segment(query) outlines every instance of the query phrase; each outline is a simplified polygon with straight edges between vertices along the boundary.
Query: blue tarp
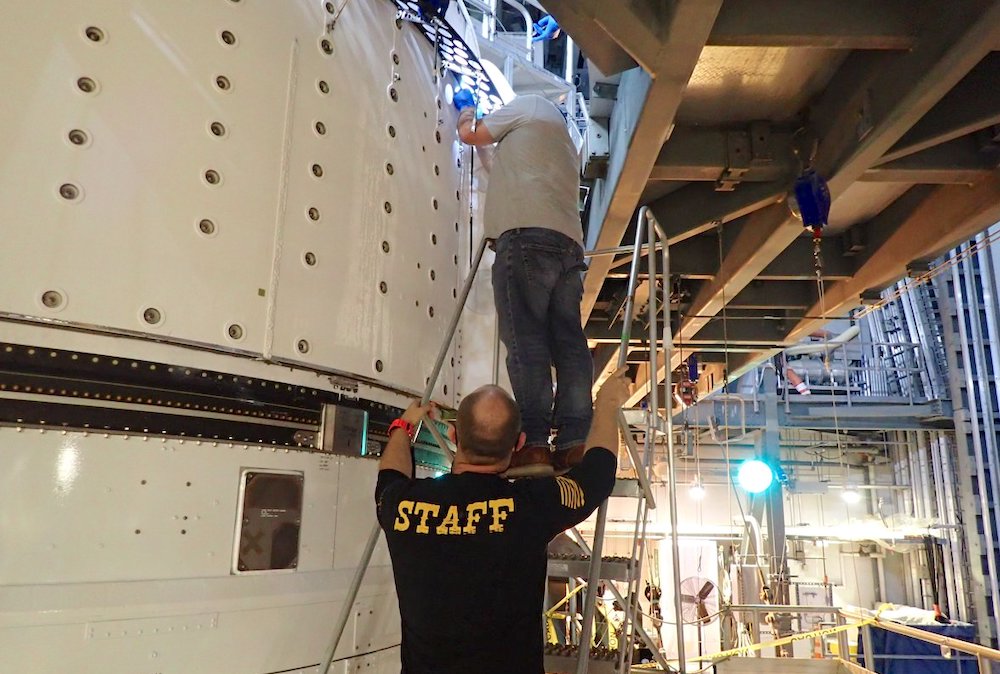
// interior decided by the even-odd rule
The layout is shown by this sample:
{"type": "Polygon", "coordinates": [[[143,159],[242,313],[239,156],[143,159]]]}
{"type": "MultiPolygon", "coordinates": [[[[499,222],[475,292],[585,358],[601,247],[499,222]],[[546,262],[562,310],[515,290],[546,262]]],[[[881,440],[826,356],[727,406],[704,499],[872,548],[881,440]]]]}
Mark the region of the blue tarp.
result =
{"type": "MultiPolygon", "coordinates": [[[[979,671],[975,657],[952,651],[952,658],[943,658],[940,646],[875,627],[871,627],[872,646],[875,656],[875,671],[881,674],[975,674],[979,671]],[[905,656],[905,658],[879,657],[880,655],[897,656],[905,656]],[[957,659],[960,655],[962,659],[960,668],[957,659]]],[[[975,641],[975,627],[967,624],[958,625],[915,625],[911,627],[939,635],[971,642],[975,641]]],[[[858,649],[858,663],[864,666],[863,647],[863,640],[859,638],[858,649]]]]}

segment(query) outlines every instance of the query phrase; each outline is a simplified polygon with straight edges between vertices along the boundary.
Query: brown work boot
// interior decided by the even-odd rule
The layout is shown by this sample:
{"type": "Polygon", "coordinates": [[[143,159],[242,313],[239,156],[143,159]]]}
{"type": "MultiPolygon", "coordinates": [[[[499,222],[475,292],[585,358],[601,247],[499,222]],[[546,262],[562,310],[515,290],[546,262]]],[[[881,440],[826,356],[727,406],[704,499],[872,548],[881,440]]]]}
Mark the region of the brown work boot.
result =
{"type": "Polygon", "coordinates": [[[569,447],[568,449],[555,451],[552,458],[553,466],[556,472],[564,472],[579,464],[583,459],[586,452],[586,444],[579,444],[569,447]]]}
{"type": "Polygon", "coordinates": [[[552,463],[552,454],[548,445],[526,446],[513,454],[510,465],[504,476],[508,478],[537,477],[547,477],[554,474],[552,463]]]}

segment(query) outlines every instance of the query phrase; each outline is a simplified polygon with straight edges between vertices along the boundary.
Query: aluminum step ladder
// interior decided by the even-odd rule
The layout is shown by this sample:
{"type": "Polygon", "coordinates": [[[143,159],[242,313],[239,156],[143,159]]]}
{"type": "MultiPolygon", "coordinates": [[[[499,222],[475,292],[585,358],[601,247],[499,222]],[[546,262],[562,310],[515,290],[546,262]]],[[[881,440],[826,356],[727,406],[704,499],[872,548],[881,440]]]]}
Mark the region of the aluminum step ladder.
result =
{"type": "MultiPolygon", "coordinates": [[[[668,483],[673,561],[675,610],[680,668],[683,672],[685,662],[679,576],[679,560],[672,416],[668,412],[662,421],[658,413],[660,398],[656,380],[661,348],[664,367],[669,373],[672,350],[672,339],[669,316],[670,308],[669,249],[665,232],[649,211],[643,206],[638,216],[618,360],[618,368],[625,366],[630,342],[640,259],[644,247],[647,251],[650,286],[648,306],[648,331],[650,379],[649,408],[644,426],[644,452],[640,454],[637,440],[623,413],[619,411],[619,424],[637,480],[633,485],[617,486],[611,497],[630,496],[636,499],[636,515],[632,541],[632,554],[624,563],[618,558],[602,558],[608,511],[608,501],[603,502],[597,512],[592,545],[589,549],[579,531],[573,530],[577,542],[591,559],[587,574],[579,578],[587,584],[583,615],[577,643],[546,649],[546,672],[550,674],[584,674],[588,672],[616,672],[620,674],[630,671],[637,637],[653,654],[656,662],[663,671],[672,670],[656,642],[643,626],[638,604],[648,511],[656,507],[651,485],[651,460],[657,434],[665,435],[668,452],[668,483]],[[600,583],[603,579],[625,613],[617,651],[591,646],[600,583]],[[663,273],[657,300],[657,265],[655,251],[660,247],[663,273]],[[625,596],[613,584],[622,576],[624,566],[625,596]],[[662,337],[658,335],[660,305],[664,316],[662,337]],[[648,246],[641,245],[644,232],[648,240],[648,246]]],[[[670,410],[670,400],[667,392],[663,402],[670,410]]],[[[555,566],[561,575],[564,568],[555,566]]]]}

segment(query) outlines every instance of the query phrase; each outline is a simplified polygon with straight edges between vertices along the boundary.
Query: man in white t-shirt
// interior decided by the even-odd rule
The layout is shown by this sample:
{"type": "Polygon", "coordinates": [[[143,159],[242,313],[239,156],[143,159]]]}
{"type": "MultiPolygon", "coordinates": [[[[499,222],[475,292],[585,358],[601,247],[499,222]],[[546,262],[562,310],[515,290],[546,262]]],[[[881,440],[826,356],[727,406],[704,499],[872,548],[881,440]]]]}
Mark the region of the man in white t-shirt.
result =
{"type": "Polygon", "coordinates": [[[458,130],[461,141],[477,147],[497,143],[491,164],[484,213],[486,236],[494,242],[493,286],[501,339],[507,348],[507,370],[521,414],[526,439],[525,448],[515,454],[508,476],[542,476],[575,465],[582,458],[592,413],[593,362],[581,323],[580,308],[583,290],[581,273],[585,270],[582,243],[582,228],[578,210],[579,160],[561,111],[547,99],[534,95],[518,96],[501,108],[477,121],[475,103],[468,90],[460,90],[453,99],[459,111],[458,130]],[[553,397],[551,369],[556,371],[556,391],[553,397]],[[556,431],[553,455],[549,441],[552,430],[556,431]]]}

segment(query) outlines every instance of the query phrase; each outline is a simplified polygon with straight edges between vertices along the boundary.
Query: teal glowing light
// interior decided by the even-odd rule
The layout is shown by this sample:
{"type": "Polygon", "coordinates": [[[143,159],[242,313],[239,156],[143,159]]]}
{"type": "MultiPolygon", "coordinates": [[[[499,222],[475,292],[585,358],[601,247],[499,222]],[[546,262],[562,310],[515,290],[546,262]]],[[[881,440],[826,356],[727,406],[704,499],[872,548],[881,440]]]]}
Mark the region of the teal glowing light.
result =
{"type": "Polygon", "coordinates": [[[757,494],[766,490],[771,484],[774,479],[774,471],[764,462],[757,459],[750,459],[743,462],[739,468],[737,478],[741,487],[751,494],[757,494]]]}

